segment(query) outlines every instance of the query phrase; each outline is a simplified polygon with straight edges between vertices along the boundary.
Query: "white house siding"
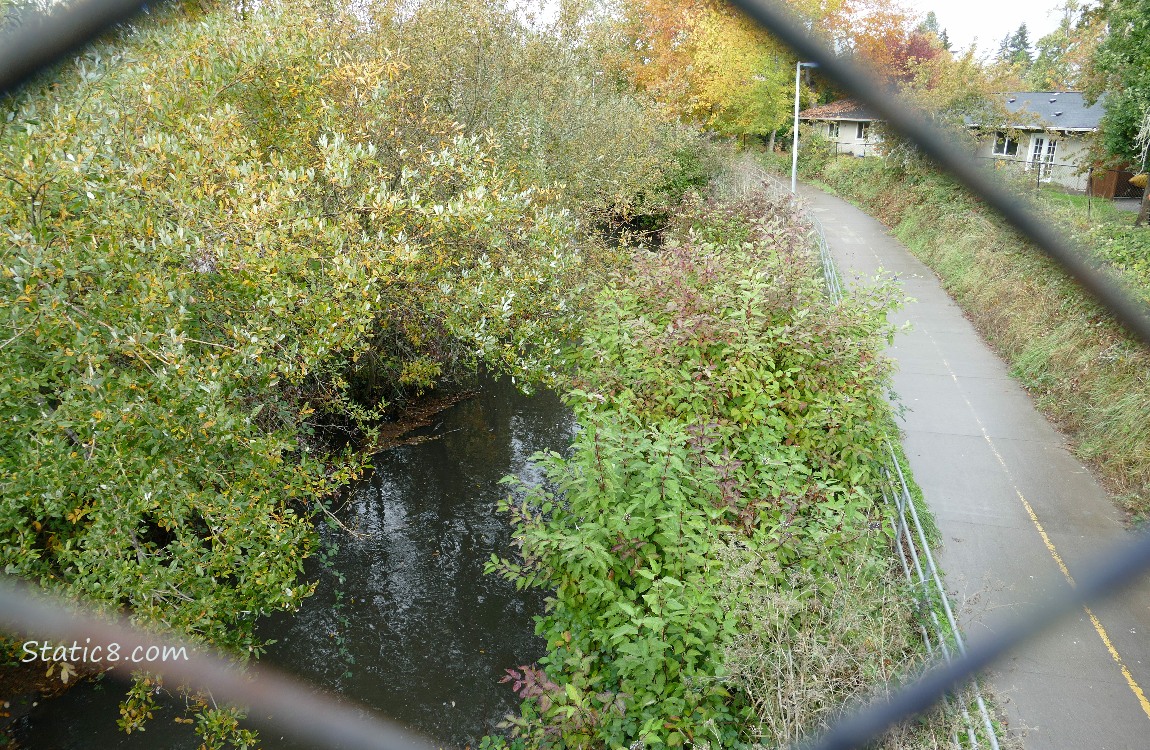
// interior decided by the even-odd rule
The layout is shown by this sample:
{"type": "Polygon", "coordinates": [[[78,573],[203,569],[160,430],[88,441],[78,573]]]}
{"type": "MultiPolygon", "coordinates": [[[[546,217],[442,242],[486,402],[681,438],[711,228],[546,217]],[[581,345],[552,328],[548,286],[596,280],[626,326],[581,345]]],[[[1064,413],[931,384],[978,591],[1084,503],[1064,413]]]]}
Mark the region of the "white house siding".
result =
{"type": "MultiPolygon", "coordinates": [[[[1082,92],[1052,91],[999,92],[1005,106],[1016,118],[1010,126],[1019,133],[1014,154],[994,154],[995,136],[988,132],[973,154],[980,163],[1004,170],[1015,170],[1027,179],[1060,185],[1070,190],[1085,191],[1089,178],[1083,166],[1090,163],[1085,139],[1097,129],[1103,106],[1103,99],[1088,105],[1082,92]]],[[[844,99],[810,108],[799,113],[800,119],[828,137],[839,154],[864,155],[881,155],[881,139],[872,130],[866,138],[858,138],[859,122],[874,126],[877,115],[855,100],[844,99]]],[[[979,125],[968,121],[967,126],[974,128],[979,125]]]]}
{"type": "Polygon", "coordinates": [[[997,168],[1015,170],[1042,182],[1058,184],[1070,190],[1085,192],[1087,185],[1087,173],[1079,171],[1081,165],[1088,163],[1087,144],[1083,134],[1036,131],[1019,133],[1017,151],[1015,155],[1000,155],[993,152],[996,138],[993,134],[981,139],[975,154],[980,162],[994,164],[997,168]],[[1042,140],[1041,175],[1035,164],[1035,149],[1042,140]],[[1049,159],[1048,149],[1051,141],[1055,142],[1053,158],[1049,159]]]}
{"type": "Polygon", "coordinates": [[[874,130],[873,122],[864,120],[850,120],[844,119],[830,122],[820,123],[821,132],[829,138],[836,147],[836,153],[860,156],[878,155],[876,145],[880,140],[874,130]],[[858,127],[860,122],[866,123],[868,132],[865,138],[858,138],[858,127]],[[837,122],[839,131],[837,136],[833,135],[833,128],[837,122]]]}

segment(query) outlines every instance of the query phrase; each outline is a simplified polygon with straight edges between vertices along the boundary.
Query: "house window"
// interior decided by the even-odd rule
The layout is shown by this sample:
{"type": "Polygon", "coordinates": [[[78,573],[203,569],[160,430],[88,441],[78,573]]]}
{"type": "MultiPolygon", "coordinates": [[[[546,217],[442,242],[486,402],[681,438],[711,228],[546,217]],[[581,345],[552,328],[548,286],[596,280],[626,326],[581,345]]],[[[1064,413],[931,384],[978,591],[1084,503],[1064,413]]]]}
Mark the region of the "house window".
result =
{"type": "Polygon", "coordinates": [[[856,136],[857,140],[865,141],[869,140],[869,132],[870,122],[858,122],[857,125],[856,136]]]}
{"type": "Polygon", "coordinates": [[[1052,168],[1056,153],[1057,140],[1040,137],[1034,137],[1032,144],[1031,162],[1039,169],[1039,175],[1041,179],[1050,179],[1052,175],[1052,168]]]}
{"type": "Polygon", "coordinates": [[[1018,140],[1010,137],[1004,133],[998,131],[995,136],[992,154],[998,156],[1016,156],[1018,151],[1018,140]]]}
{"type": "Polygon", "coordinates": [[[837,121],[835,122],[829,122],[827,128],[828,137],[833,140],[837,140],[839,138],[840,130],[840,125],[837,121]]]}

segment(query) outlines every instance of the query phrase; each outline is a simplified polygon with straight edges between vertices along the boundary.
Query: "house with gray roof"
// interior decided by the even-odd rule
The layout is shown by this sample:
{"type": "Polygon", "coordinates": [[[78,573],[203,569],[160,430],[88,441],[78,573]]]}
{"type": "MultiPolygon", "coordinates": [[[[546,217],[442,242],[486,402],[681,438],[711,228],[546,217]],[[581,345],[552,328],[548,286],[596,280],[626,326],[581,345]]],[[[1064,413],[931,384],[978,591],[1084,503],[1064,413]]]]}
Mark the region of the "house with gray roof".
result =
{"type": "Polygon", "coordinates": [[[865,106],[851,99],[845,99],[806,109],[799,113],[800,120],[813,125],[835,145],[836,153],[860,156],[878,155],[879,151],[877,147],[881,140],[872,125],[880,120],[865,106]]]}
{"type": "Polygon", "coordinates": [[[1037,181],[1056,183],[1073,190],[1085,191],[1087,181],[1086,169],[1089,165],[1089,137],[1098,130],[1103,111],[1102,99],[1088,106],[1081,92],[1004,92],[1002,102],[1011,119],[994,129],[980,127],[984,135],[975,153],[977,158],[994,164],[997,168],[1021,170],[1032,174],[1037,181]]]}
{"type": "MultiPolygon", "coordinates": [[[[1000,169],[1024,172],[1042,182],[1052,182],[1073,190],[1084,191],[1087,183],[1088,139],[1098,128],[1103,111],[1102,99],[1088,106],[1081,92],[1003,92],[1001,101],[1009,117],[1008,121],[993,125],[969,122],[969,126],[984,133],[974,154],[977,159],[1000,169]]],[[[864,106],[852,100],[846,99],[800,111],[800,120],[811,124],[834,143],[837,153],[864,156],[881,154],[880,138],[872,127],[880,120],[864,106]]]]}

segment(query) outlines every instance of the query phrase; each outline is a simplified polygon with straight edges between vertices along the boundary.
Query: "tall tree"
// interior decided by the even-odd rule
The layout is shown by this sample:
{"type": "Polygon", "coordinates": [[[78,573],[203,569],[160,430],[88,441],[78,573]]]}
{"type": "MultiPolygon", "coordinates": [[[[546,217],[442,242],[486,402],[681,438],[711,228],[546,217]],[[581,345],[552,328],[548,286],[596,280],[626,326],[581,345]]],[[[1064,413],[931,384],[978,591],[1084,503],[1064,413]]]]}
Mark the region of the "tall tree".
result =
{"type": "Polygon", "coordinates": [[[1068,0],[1061,8],[1062,16],[1058,28],[1040,39],[1036,45],[1034,61],[1026,75],[1026,85],[1033,90],[1079,90],[1082,86],[1086,68],[1098,43],[1103,27],[1097,14],[1093,13],[1077,0],[1068,0]]]}
{"type": "Polygon", "coordinates": [[[1007,63],[1028,66],[1033,62],[1033,55],[1029,39],[1029,34],[1026,24],[1022,23],[1014,33],[1007,36],[1000,47],[1000,60],[1007,63]]]}
{"type": "Polygon", "coordinates": [[[940,26],[937,16],[934,11],[929,11],[926,15],[923,21],[919,23],[915,30],[917,34],[927,37],[928,39],[932,37],[937,40],[943,51],[947,52],[951,52],[951,45],[946,30],[940,26]]]}
{"type": "MultiPolygon", "coordinates": [[[[629,0],[627,8],[628,23],[629,75],[634,84],[657,100],[668,113],[681,119],[702,124],[728,134],[768,133],[788,122],[795,58],[782,46],[720,0],[629,0]]],[[[833,38],[848,26],[841,17],[844,7],[842,0],[823,1],[796,0],[793,6],[801,16],[812,19],[812,25],[833,38]]]]}
{"type": "Polygon", "coordinates": [[[932,33],[939,36],[941,29],[937,17],[934,11],[929,11],[922,22],[915,29],[923,34],[932,33]]]}
{"type": "Polygon", "coordinates": [[[692,61],[693,47],[691,33],[694,16],[701,12],[701,4],[697,2],[675,2],[671,0],[629,0],[626,5],[626,57],[623,64],[632,83],[652,97],[669,115],[685,120],[695,120],[699,115],[692,100],[691,83],[688,73],[692,61]]]}
{"type": "Polygon", "coordinates": [[[1033,53],[1029,39],[1029,32],[1024,22],[1013,32],[1006,35],[1000,43],[996,56],[987,67],[987,71],[991,78],[998,80],[1002,86],[1002,90],[1014,90],[1028,87],[1026,80],[1033,63],[1033,53]]]}
{"type": "Polygon", "coordinates": [[[855,54],[866,60],[872,70],[890,81],[906,82],[914,77],[914,70],[917,65],[936,57],[942,52],[942,47],[933,31],[924,31],[922,23],[917,27],[913,26],[914,13],[894,0],[862,0],[855,6],[856,13],[851,42],[855,54]]]}
{"type": "Polygon", "coordinates": [[[772,132],[789,118],[792,88],[791,72],[793,63],[788,52],[750,21],[725,5],[716,5],[698,17],[694,28],[696,84],[699,104],[707,108],[709,124],[722,132],[741,135],[772,132]]]}
{"type": "MultiPolygon", "coordinates": [[[[1105,92],[1104,115],[1100,125],[1102,147],[1113,157],[1134,164],[1143,170],[1148,168],[1146,151],[1139,137],[1150,117],[1150,0],[1111,0],[1104,6],[1105,20],[1110,31],[1098,48],[1094,60],[1095,80],[1091,94],[1096,98],[1105,92]]],[[[1150,211],[1150,187],[1144,190],[1142,206],[1136,224],[1145,222],[1150,211]]]]}

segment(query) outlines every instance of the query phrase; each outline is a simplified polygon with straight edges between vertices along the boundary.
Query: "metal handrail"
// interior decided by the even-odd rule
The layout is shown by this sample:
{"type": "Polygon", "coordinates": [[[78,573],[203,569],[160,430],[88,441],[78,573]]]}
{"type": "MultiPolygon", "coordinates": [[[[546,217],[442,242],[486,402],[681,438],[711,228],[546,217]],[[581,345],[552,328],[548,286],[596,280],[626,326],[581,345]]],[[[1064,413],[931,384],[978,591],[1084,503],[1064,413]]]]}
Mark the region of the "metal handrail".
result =
{"type": "MultiPolygon", "coordinates": [[[[936,641],[946,663],[954,661],[949,643],[953,643],[961,655],[966,655],[966,646],[949,601],[949,595],[944,586],[906,481],[902,466],[890,442],[884,439],[889,461],[883,470],[888,486],[881,492],[895,512],[890,523],[895,534],[894,545],[899,555],[907,582],[920,590],[922,604],[930,616],[936,641]],[[940,622],[934,601],[941,603],[949,630],[940,622]],[[898,483],[893,482],[897,474],[898,483]],[[912,566],[916,575],[912,576],[912,566]]],[[[828,298],[837,305],[842,300],[843,292],[837,267],[830,252],[823,226],[817,218],[804,213],[803,218],[810,224],[822,267],[828,298]]],[[[973,681],[972,690],[985,735],[991,750],[999,750],[999,741],[978,683],[973,681]]],[[[963,706],[961,710],[967,733],[970,748],[979,748],[978,736],[967,708],[963,706]]],[[[924,625],[920,626],[927,651],[934,655],[935,647],[924,625]]],[[[955,745],[959,746],[957,735],[951,737],[955,745]]]]}

